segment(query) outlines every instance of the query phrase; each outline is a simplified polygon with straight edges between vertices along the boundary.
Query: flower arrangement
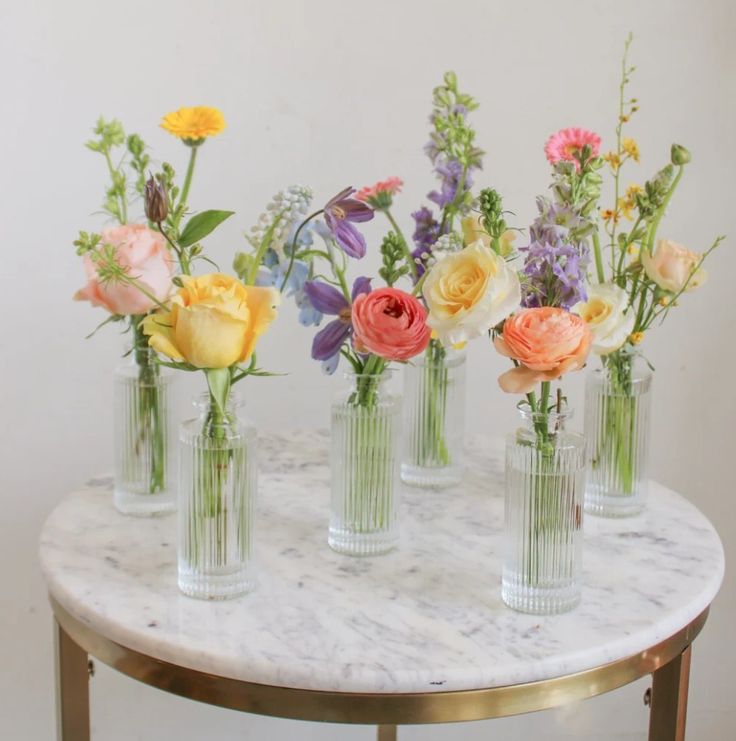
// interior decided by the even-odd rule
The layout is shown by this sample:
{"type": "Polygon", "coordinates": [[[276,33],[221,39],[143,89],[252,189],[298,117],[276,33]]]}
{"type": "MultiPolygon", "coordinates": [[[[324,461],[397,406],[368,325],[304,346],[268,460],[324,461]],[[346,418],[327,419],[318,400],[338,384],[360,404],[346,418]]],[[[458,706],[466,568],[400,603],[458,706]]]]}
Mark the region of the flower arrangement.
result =
{"type": "Polygon", "coordinates": [[[691,159],[691,153],[683,146],[672,144],[670,161],[641,186],[633,183],[623,190],[623,172],[628,166],[639,162],[640,152],[637,142],[626,134],[627,127],[639,108],[638,99],[628,97],[627,89],[634,69],[627,60],[632,37],[628,36],[623,55],[614,148],[601,157],[612,180],[613,205],[600,211],[602,229],[596,228],[592,235],[595,262],[594,279],[588,286],[588,296],[572,307],[587,323],[593,335],[593,351],[601,357],[606,387],[598,418],[589,430],[592,445],[591,478],[599,487],[624,498],[633,496],[645,483],[644,457],[646,450],[644,408],[649,399],[639,398],[646,372],[641,368],[641,344],[651,328],[666,319],[685,294],[701,286],[707,276],[702,264],[724,239],[719,235],[703,253],[695,252],[669,239],[659,237],[660,224],[691,159]]]}

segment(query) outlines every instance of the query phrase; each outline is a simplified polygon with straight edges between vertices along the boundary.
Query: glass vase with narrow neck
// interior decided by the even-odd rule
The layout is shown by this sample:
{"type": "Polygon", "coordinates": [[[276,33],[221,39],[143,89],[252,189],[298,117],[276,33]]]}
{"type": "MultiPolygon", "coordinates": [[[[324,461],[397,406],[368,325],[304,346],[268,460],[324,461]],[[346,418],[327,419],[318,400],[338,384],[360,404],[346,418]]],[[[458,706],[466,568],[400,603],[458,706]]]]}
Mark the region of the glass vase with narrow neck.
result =
{"type": "Polygon", "coordinates": [[[527,403],[520,405],[521,426],[507,437],[505,474],[505,530],[502,581],[502,598],[506,605],[518,611],[535,614],[555,614],[571,610],[579,603],[581,595],[582,530],[585,477],[585,441],[584,436],[564,430],[572,411],[533,413],[527,403]]]}
{"type": "Polygon", "coordinates": [[[432,340],[423,355],[413,358],[404,368],[404,449],[401,466],[401,478],[407,484],[420,487],[444,488],[458,483],[462,480],[463,466],[462,462],[465,416],[465,387],[466,355],[464,350],[445,349],[438,341],[432,340]]]}
{"type": "Polygon", "coordinates": [[[346,374],[347,388],[337,396],[332,406],[331,445],[331,509],[328,542],[333,550],[353,556],[372,556],[390,551],[398,543],[399,465],[399,446],[401,419],[401,398],[389,390],[391,371],[385,370],[380,374],[346,374]]]}
{"type": "Polygon", "coordinates": [[[642,511],[645,505],[648,483],[648,460],[649,448],[652,372],[642,359],[632,354],[619,351],[603,358],[603,368],[594,370],[588,374],[586,382],[585,413],[585,433],[588,440],[588,471],[585,504],[586,511],[595,515],[609,517],[623,517],[635,515],[642,511]]]}
{"type": "Polygon", "coordinates": [[[226,410],[222,411],[207,392],[195,400],[200,416],[183,423],[180,429],[178,580],[180,590],[188,596],[211,600],[235,598],[251,590],[254,585],[253,566],[253,532],[254,510],[257,487],[257,438],[255,430],[242,420],[240,398],[231,394],[226,410]]]}
{"type": "Polygon", "coordinates": [[[137,337],[122,363],[114,373],[114,503],[119,512],[127,515],[144,516],[162,515],[175,510],[175,498],[171,467],[172,435],[171,412],[171,390],[174,374],[159,365],[154,352],[147,344],[147,338],[137,337]]]}

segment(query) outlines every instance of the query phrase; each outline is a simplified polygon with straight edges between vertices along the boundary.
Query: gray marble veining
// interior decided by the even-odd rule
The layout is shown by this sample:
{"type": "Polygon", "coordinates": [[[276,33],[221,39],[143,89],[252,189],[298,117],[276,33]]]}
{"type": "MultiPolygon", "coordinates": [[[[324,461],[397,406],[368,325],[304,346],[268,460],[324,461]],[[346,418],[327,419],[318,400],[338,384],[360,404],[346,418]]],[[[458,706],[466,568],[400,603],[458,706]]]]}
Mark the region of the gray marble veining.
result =
{"type": "Polygon", "coordinates": [[[49,590],[72,614],[112,640],[161,659],[219,675],[261,683],[321,690],[384,692],[443,691],[490,687],[544,679],[597,666],[636,653],[676,632],[710,604],[723,580],[723,549],[714,528],[694,506],[673,492],[653,482],[647,511],[637,517],[618,521],[586,517],[583,601],[573,613],[551,617],[524,616],[505,608],[500,597],[500,557],[503,504],[502,441],[477,437],[468,444],[468,471],[461,486],[443,491],[403,489],[401,546],[395,553],[370,559],[356,559],[331,552],[326,543],[329,491],[326,435],[316,431],[264,437],[260,443],[261,476],[256,531],[259,585],[255,592],[231,602],[200,602],[180,595],[176,583],[176,517],[144,519],[126,517],[114,511],[110,482],[98,479],[65,498],[46,520],[39,553],[49,590]]]}

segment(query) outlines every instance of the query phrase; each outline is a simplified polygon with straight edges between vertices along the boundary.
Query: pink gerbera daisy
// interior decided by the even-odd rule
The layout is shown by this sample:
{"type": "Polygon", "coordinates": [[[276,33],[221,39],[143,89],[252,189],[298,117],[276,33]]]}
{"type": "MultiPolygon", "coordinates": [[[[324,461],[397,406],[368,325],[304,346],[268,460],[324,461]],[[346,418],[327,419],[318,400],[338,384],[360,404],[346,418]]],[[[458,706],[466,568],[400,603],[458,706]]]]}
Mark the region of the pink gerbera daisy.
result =
{"type": "Polygon", "coordinates": [[[561,130],[550,136],[545,145],[545,154],[550,164],[554,165],[560,161],[570,161],[575,163],[576,169],[580,169],[579,161],[574,156],[576,151],[582,150],[587,144],[591,150],[591,157],[597,156],[600,148],[601,138],[595,132],[585,129],[572,127],[561,130]]]}
{"type": "Polygon", "coordinates": [[[356,193],[355,198],[367,203],[375,209],[380,210],[386,209],[390,207],[392,203],[392,196],[399,192],[403,186],[403,181],[399,178],[394,176],[378,182],[371,186],[366,186],[362,188],[356,193]]]}

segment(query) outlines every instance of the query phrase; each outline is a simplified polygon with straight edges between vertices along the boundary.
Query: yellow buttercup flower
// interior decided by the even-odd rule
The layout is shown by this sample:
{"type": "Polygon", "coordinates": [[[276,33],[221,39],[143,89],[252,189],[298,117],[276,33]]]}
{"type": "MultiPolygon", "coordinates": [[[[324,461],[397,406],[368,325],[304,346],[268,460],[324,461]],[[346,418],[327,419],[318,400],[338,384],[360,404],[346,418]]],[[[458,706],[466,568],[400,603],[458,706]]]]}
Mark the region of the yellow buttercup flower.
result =
{"type": "Polygon", "coordinates": [[[622,142],[622,148],[625,153],[635,161],[639,162],[640,153],[638,145],[636,141],[632,138],[624,138],[622,142]]]}
{"type": "Polygon", "coordinates": [[[225,121],[222,113],[219,109],[203,106],[184,107],[174,112],[165,115],[161,123],[162,128],[190,145],[197,145],[202,143],[205,138],[219,134],[225,127],[225,121]]]}
{"type": "Polygon", "coordinates": [[[644,337],[644,332],[638,331],[633,333],[629,336],[629,340],[632,345],[639,345],[643,341],[644,337]]]}
{"type": "Polygon", "coordinates": [[[246,286],[235,278],[217,272],[197,277],[180,275],[182,286],[171,301],[169,311],[161,310],[144,318],[142,331],[149,336],[150,347],[174,360],[185,362],[198,368],[209,369],[226,368],[246,361],[251,357],[258,339],[266,330],[276,316],[276,308],[280,301],[280,294],[275,288],[246,286]]]}
{"type": "Polygon", "coordinates": [[[609,152],[603,155],[603,159],[609,164],[614,171],[620,167],[621,163],[620,157],[617,153],[613,152],[609,152]]]}

